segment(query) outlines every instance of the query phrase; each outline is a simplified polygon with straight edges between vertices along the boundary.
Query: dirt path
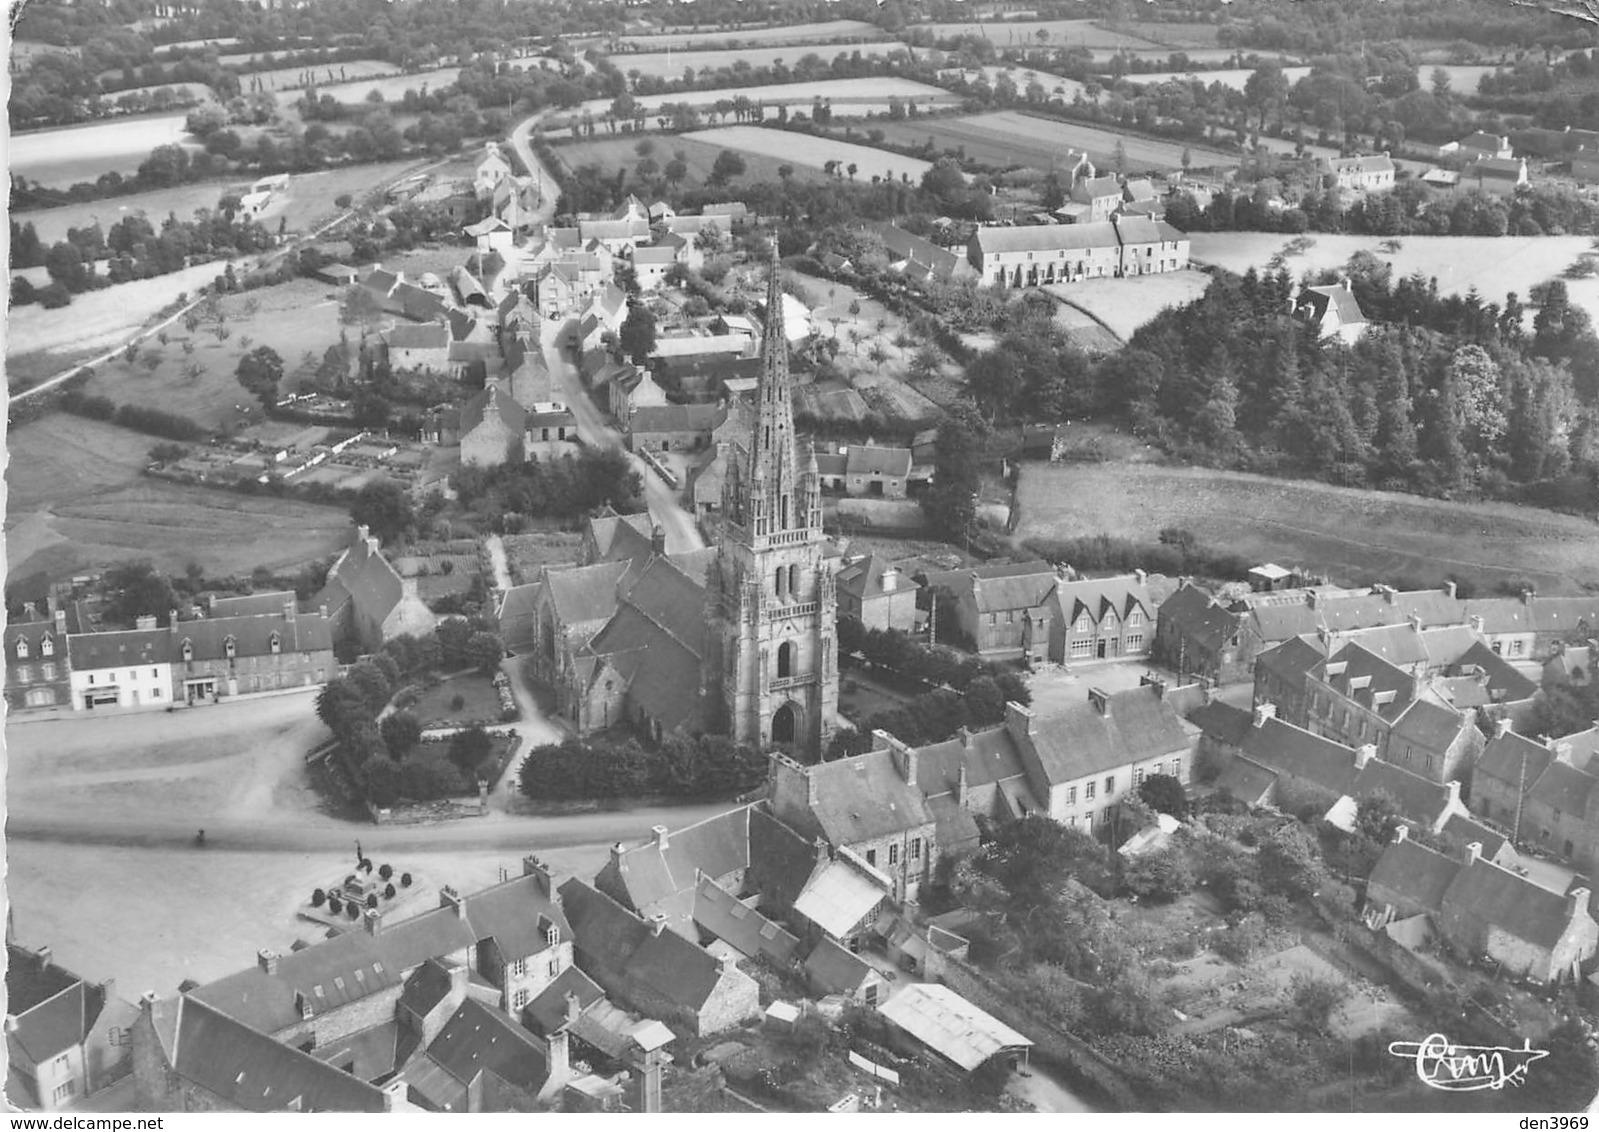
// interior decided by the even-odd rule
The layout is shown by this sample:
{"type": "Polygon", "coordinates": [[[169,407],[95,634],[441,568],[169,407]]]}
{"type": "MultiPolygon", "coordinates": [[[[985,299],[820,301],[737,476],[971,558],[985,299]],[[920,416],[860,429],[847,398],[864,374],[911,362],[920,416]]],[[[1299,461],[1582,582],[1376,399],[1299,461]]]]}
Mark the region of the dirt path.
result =
{"type": "Polygon", "coordinates": [[[501,668],[509,680],[511,690],[521,712],[521,718],[515,725],[521,738],[519,747],[490,796],[491,808],[506,813],[516,813],[522,800],[519,783],[519,771],[522,763],[534,747],[561,742],[566,734],[560,727],[548,720],[540,710],[535,696],[524,680],[524,657],[511,657],[502,661],[501,668]]]}
{"type": "Polygon", "coordinates": [[[500,535],[492,534],[485,538],[484,543],[489,555],[494,577],[495,587],[503,594],[513,586],[503,541],[500,535]]]}
{"type": "Polygon", "coordinates": [[[1093,312],[1085,307],[1057,293],[1051,287],[1040,288],[1062,305],[1082,314],[1091,320],[1119,343],[1124,341],[1106,322],[1093,312]]]}

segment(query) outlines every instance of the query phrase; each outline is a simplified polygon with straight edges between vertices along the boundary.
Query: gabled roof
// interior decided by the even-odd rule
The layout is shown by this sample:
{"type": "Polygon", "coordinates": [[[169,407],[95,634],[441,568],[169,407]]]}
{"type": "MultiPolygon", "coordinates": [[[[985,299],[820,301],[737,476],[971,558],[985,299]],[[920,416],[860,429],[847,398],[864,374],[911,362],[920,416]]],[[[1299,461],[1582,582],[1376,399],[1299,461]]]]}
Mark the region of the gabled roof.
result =
{"type": "Polygon", "coordinates": [[[277,957],[275,973],[267,974],[258,964],[194,989],[190,996],[268,1035],[301,1023],[305,1007],[315,1017],[400,984],[402,973],[391,965],[375,937],[365,932],[351,932],[299,951],[292,951],[277,957]]]}
{"type": "Polygon", "coordinates": [[[1134,574],[1098,579],[1082,579],[1075,581],[1058,581],[1054,589],[1055,599],[1068,632],[1080,615],[1086,612],[1097,625],[1109,613],[1113,611],[1118,622],[1125,621],[1129,614],[1138,610],[1153,624],[1155,607],[1146,587],[1134,574]]]}
{"type": "Polygon", "coordinates": [[[449,967],[437,958],[430,958],[407,977],[399,1002],[399,1007],[424,1017],[438,1007],[448,996],[453,986],[449,967]]]}
{"type": "Polygon", "coordinates": [[[1144,216],[1128,215],[1119,217],[1115,221],[1117,233],[1122,245],[1161,243],[1162,237],[1159,228],[1153,219],[1144,216]]]}
{"type": "Polygon", "coordinates": [[[1325,659],[1325,647],[1317,637],[1305,635],[1293,637],[1279,644],[1260,652],[1256,658],[1256,669],[1265,669],[1280,679],[1292,683],[1301,683],[1308,673],[1325,659]]]}
{"type": "Polygon", "coordinates": [[[544,889],[547,879],[535,874],[526,874],[464,897],[464,914],[477,940],[492,939],[503,958],[508,961],[526,958],[544,951],[551,946],[545,933],[551,928],[558,930],[562,937],[569,936],[571,929],[559,902],[546,895],[544,889]]]}
{"type": "Polygon", "coordinates": [[[275,1112],[293,1109],[306,1112],[383,1112],[387,1108],[382,1091],[293,1047],[283,1044],[192,996],[183,996],[174,1002],[157,1004],[154,1009],[170,1017],[158,1021],[158,1031],[171,1029],[173,1046],[168,1052],[170,1068],[179,1077],[219,1097],[225,1105],[244,1111],[275,1112]]]}
{"type": "Polygon", "coordinates": [[[643,920],[604,894],[574,878],[561,886],[560,893],[573,925],[575,945],[580,953],[600,964],[594,973],[603,986],[607,977],[621,977],[677,1005],[695,1011],[703,1006],[722,979],[722,966],[716,958],[695,943],[672,931],[654,932],[643,920]]]}
{"type": "Polygon", "coordinates": [[[1227,792],[1240,801],[1250,805],[1258,804],[1263,801],[1278,779],[1278,773],[1240,754],[1230,759],[1215,782],[1216,789],[1227,792]]]}
{"type": "Polygon", "coordinates": [[[1474,775],[1490,777],[1509,784],[1514,787],[1528,788],[1554,759],[1553,752],[1541,743],[1512,731],[1488,740],[1476,763],[1474,775]]]}
{"type": "Polygon", "coordinates": [[[381,622],[404,598],[404,587],[401,578],[381,552],[377,538],[362,538],[363,528],[356,528],[351,546],[343,551],[330,570],[324,588],[313,602],[318,605],[326,605],[332,615],[352,600],[363,609],[363,614],[381,622]]]}
{"type": "Polygon", "coordinates": [[[836,576],[838,589],[861,600],[871,600],[890,592],[913,592],[920,587],[908,576],[874,554],[869,554],[844,566],[836,576]],[[885,575],[891,573],[894,580],[893,589],[886,589],[883,584],[885,575]]]}
{"type": "Polygon", "coordinates": [[[643,247],[636,250],[633,256],[633,263],[640,265],[672,265],[676,260],[676,253],[674,248],[666,246],[660,247],[643,247]]]}
{"type": "Polygon", "coordinates": [[[649,553],[654,524],[647,512],[622,515],[612,514],[596,516],[589,521],[589,533],[600,559],[610,561],[622,558],[630,558],[649,553]]]}
{"type": "Polygon", "coordinates": [[[972,569],[937,572],[927,574],[927,584],[933,588],[946,590],[962,600],[971,600],[978,613],[1037,608],[1045,604],[1059,580],[1049,563],[1041,561],[983,567],[972,569]]]}
{"type": "Polygon", "coordinates": [[[842,853],[816,873],[794,902],[794,913],[816,925],[830,936],[843,937],[854,931],[875,908],[892,894],[886,877],[868,870],[842,853]]]}
{"type": "Polygon", "coordinates": [[[1239,745],[1241,751],[1252,761],[1276,773],[1289,775],[1312,782],[1338,796],[1355,794],[1356,752],[1348,747],[1277,718],[1267,718],[1257,726],[1252,726],[1239,745]]]}
{"type": "Polygon", "coordinates": [[[1370,173],[1393,172],[1395,167],[1390,157],[1385,153],[1381,154],[1329,159],[1329,167],[1336,172],[1363,172],[1370,173]]]}
{"type": "Polygon", "coordinates": [[[879,1008],[884,1017],[939,1054],[970,1073],[1000,1051],[1031,1048],[1030,1040],[943,985],[930,983],[912,983],[903,987],[879,1008]]]}
{"type": "Polygon", "coordinates": [[[667,834],[664,847],[654,838],[629,848],[620,848],[596,877],[596,886],[642,916],[663,913],[683,926],[692,919],[695,887],[701,874],[718,879],[750,866],[750,807],[745,805],[667,834]]]}
{"type": "Polygon", "coordinates": [[[1085,224],[1031,225],[1016,227],[980,227],[972,237],[982,255],[1022,252],[1041,252],[1120,248],[1120,242],[1114,225],[1107,220],[1085,224]]]}
{"type": "Polygon", "coordinates": [[[1504,158],[1484,158],[1467,167],[1463,174],[1466,178],[1475,177],[1481,179],[1518,181],[1526,174],[1526,165],[1524,159],[1504,158]]]}
{"type": "Polygon", "coordinates": [[[1380,791],[1393,798],[1401,815],[1430,828],[1448,805],[1450,793],[1446,785],[1431,781],[1384,760],[1373,758],[1356,773],[1353,793],[1356,798],[1365,798],[1380,791]]]}
{"type": "Polygon", "coordinates": [[[1460,861],[1431,849],[1409,838],[1387,845],[1368,878],[1368,889],[1382,887],[1390,890],[1408,902],[1435,913],[1442,909],[1448,891],[1456,876],[1464,867],[1460,861]]]}
{"type": "Polygon", "coordinates": [[[574,877],[562,884],[559,890],[565,912],[572,927],[574,945],[602,969],[622,972],[633,953],[651,930],[646,923],[614,900],[574,877]]]}
{"type": "Polygon", "coordinates": [[[84,1043],[105,1004],[104,988],[90,985],[54,963],[41,963],[39,954],[8,944],[7,989],[7,1015],[16,1020],[16,1029],[10,1036],[24,1051],[29,1061],[36,1065],[46,1064],[54,1057],[84,1043]]]}
{"type": "Polygon", "coordinates": [[[568,966],[530,1003],[525,1012],[527,1021],[534,1032],[546,1037],[560,1030],[567,1023],[567,994],[575,995],[580,1012],[604,998],[604,992],[589,976],[576,966],[568,966]]]}
{"type": "Polygon", "coordinates": [[[1071,193],[1074,199],[1085,201],[1108,197],[1121,198],[1122,189],[1117,177],[1110,175],[1086,178],[1078,182],[1071,193]]]}
{"type": "Polygon", "coordinates": [[[868,963],[831,939],[824,937],[812,950],[803,964],[803,971],[815,987],[825,994],[853,994],[872,979],[876,972],[868,963]]]}
{"type": "Polygon", "coordinates": [[[693,922],[704,931],[730,945],[747,958],[763,957],[780,965],[786,965],[794,961],[800,940],[718,885],[711,878],[702,876],[695,891],[693,910],[693,922]]]}
{"type": "Polygon", "coordinates": [[[1480,859],[1458,870],[1444,895],[1448,914],[1504,933],[1544,948],[1551,948],[1559,941],[1572,919],[1571,903],[1565,895],[1551,891],[1487,860],[1480,859]]]}
{"type": "Polygon", "coordinates": [[[1462,847],[1472,843],[1480,843],[1483,857],[1490,860],[1494,859],[1508,840],[1506,836],[1470,817],[1454,813],[1441,828],[1440,833],[1462,847]]]}
{"type": "Polygon", "coordinates": [[[1557,759],[1549,764],[1533,785],[1528,795],[1529,801],[1536,801],[1561,813],[1584,817],[1588,814],[1589,800],[1598,781],[1593,775],[1557,759]]]}
{"type": "Polygon", "coordinates": [[[523,1028],[506,1016],[472,998],[467,998],[444,1026],[428,1049],[427,1055],[461,1082],[468,1083],[480,1072],[492,1073],[511,1085],[536,1094],[549,1076],[544,1053],[523,1028]]]}
{"type": "Polygon", "coordinates": [[[1299,307],[1309,310],[1313,318],[1322,319],[1330,310],[1342,326],[1362,325],[1368,321],[1351,291],[1342,285],[1304,287],[1299,296],[1299,307]]]}
{"type": "Polygon", "coordinates": [[[1416,681],[1410,674],[1377,656],[1360,645],[1351,643],[1339,647],[1309,672],[1312,677],[1324,683],[1336,694],[1374,712],[1387,721],[1394,722],[1416,701],[1416,681]]]}
{"type": "Polygon", "coordinates": [[[78,672],[138,665],[153,665],[172,661],[172,635],[168,629],[152,629],[73,634],[67,638],[72,668],[78,672]]]}
{"type": "Polygon", "coordinates": [[[1442,751],[1455,741],[1463,729],[1472,726],[1469,717],[1454,708],[1423,698],[1412,703],[1394,723],[1390,740],[1401,739],[1425,749],[1442,751]]]}
{"type": "Polygon", "coordinates": [[[932,818],[919,787],[905,781],[890,751],[885,748],[804,768],[813,785],[815,799],[804,818],[793,814],[789,824],[804,820],[812,829],[799,828],[801,832],[818,831],[834,846],[851,845],[932,823],[932,818]]]}
{"type": "Polygon", "coordinates": [[[1194,743],[1179,714],[1150,685],[1105,695],[1103,712],[1092,700],[1037,719],[1034,736],[1014,735],[1019,746],[1035,755],[1045,781],[1055,786],[1107,770],[1190,749],[1194,743]]]}
{"type": "Polygon", "coordinates": [[[298,609],[297,596],[293,590],[264,592],[242,595],[226,595],[213,597],[208,606],[208,615],[213,618],[261,615],[282,615],[289,604],[293,602],[298,609]]]}
{"type": "Polygon", "coordinates": [[[1240,747],[1253,724],[1251,712],[1228,704],[1218,699],[1202,705],[1188,715],[1189,721],[1206,735],[1216,739],[1227,746],[1240,747]]]}
{"type": "Polygon", "coordinates": [[[1181,587],[1160,606],[1158,617],[1161,624],[1177,623],[1183,634],[1208,647],[1219,648],[1226,644],[1238,631],[1239,615],[1216,602],[1211,594],[1199,587],[1191,584],[1181,587]]]}
{"type": "Polygon", "coordinates": [[[907,448],[849,445],[845,455],[847,473],[853,475],[882,475],[904,477],[909,474],[911,463],[911,451],[907,448]]]}
{"type": "Polygon", "coordinates": [[[767,803],[761,802],[750,808],[749,821],[750,884],[762,893],[763,903],[783,909],[790,907],[816,871],[820,858],[825,858],[826,848],[818,846],[773,816],[767,803]]]}
{"type": "Polygon", "coordinates": [[[333,628],[331,620],[316,614],[297,614],[291,621],[281,610],[276,613],[226,617],[214,617],[179,622],[172,632],[171,657],[175,663],[183,658],[183,645],[188,644],[195,660],[221,659],[227,656],[227,643],[232,640],[235,656],[240,658],[273,655],[272,643],[276,637],[279,653],[327,651],[333,648],[333,628]]]}
{"type": "Polygon", "coordinates": [[[542,583],[547,589],[555,612],[564,625],[573,626],[606,620],[615,614],[619,601],[618,586],[631,564],[627,559],[557,570],[547,570],[542,583]]]}
{"type": "Polygon", "coordinates": [[[462,405],[459,422],[459,431],[463,438],[475,430],[487,420],[496,422],[514,434],[520,434],[525,428],[527,411],[498,384],[491,384],[462,405]]]}

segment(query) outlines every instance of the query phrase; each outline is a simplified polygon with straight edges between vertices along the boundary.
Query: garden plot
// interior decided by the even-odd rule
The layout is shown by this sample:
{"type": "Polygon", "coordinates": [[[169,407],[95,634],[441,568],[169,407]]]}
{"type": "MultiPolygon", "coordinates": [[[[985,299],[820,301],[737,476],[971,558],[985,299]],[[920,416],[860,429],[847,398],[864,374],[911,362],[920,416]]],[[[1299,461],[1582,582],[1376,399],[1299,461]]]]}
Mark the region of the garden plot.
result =
{"type": "MultiPolygon", "coordinates": [[[[1181,167],[1184,144],[1119,134],[1081,124],[1028,115],[1019,111],[1003,111],[971,116],[924,121],[875,123],[894,143],[915,146],[931,141],[936,150],[959,149],[971,159],[999,169],[1023,165],[1049,172],[1069,150],[1087,151],[1094,164],[1106,167],[1113,165],[1118,141],[1124,145],[1130,170],[1173,170],[1181,167]]],[[[1218,150],[1188,145],[1194,165],[1237,164],[1237,158],[1218,150]]]]}
{"type": "MultiPolygon", "coordinates": [[[[684,104],[702,107],[742,97],[772,109],[780,105],[807,112],[817,98],[831,103],[835,117],[887,112],[889,98],[895,98],[921,106],[958,104],[959,96],[927,84],[895,77],[870,77],[676,92],[638,98],[638,104],[651,114],[666,104],[684,104]]],[[[573,120],[585,114],[600,119],[610,110],[611,99],[594,99],[582,103],[573,120]]]]}
{"type": "Polygon", "coordinates": [[[635,71],[644,77],[680,79],[687,68],[699,75],[744,64],[751,68],[765,68],[780,60],[792,66],[808,56],[814,55],[829,63],[837,56],[858,53],[866,57],[881,57],[909,49],[902,42],[889,41],[832,45],[747,47],[722,50],[696,50],[621,54],[610,56],[611,61],[625,74],[631,76],[635,71]]]}
{"type": "MultiPolygon", "coordinates": [[[[663,51],[669,47],[674,50],[694,46],[727,48],[738,45],[764,45],[822,43],[844,40],[876,40],[883,34],[879,28],[863,21],[846,19],[815,23],[762,28],[737,29],[726,31],[698,31],[622,36],[617,39],[619,43],[637,51],[663,51]]],[[[612,57],[624,74],[628,68],[622,64],[622,55],[612,57]]]]}
{"type": "MultiPolygon", "coordinates": [[[[13,134],[9,140],[8,161],[11,173],[48,187],[64,188],[79,182],[92,182],[107,171],[132,175],[157,146],[191,142],[185,131],[184,113],[125,119],[112,123],[13,134]]],[[[113,212],[115,203],[103,202],[113,212]]]]}
{"type": "Polygon", "coordinates": [[[846,169],[853,166],[852,181],[869,182],[875,176],[887,179],[907,176],[917,184],[932,165],[928,162],[865,146],[783,130],[753,126],[732,126],[694,132],[685,137],[821,170],[831,160],[846,169]]]}
{"type": "Polygon", "coordinates": [[[836,338],[840,346],[834,362],[854,390],[860,393],[869,406],[888,419],[913,424],[931,421],[941,415],[938,404],[908,383],[908,367],[916,344],[901,345],[906,326],[899,316],[847,284],[816,281],[805,287],[814,303],[820,301],[815,293],[824,287],[825,305],[816,306],[812,312],[819,336],[836,338]],[[859,313],[851,314],[851,305],[855,305],[859,313]]]}
{"type": "Polygon", "coordinates": [[[535,583],[546,566],[563,566],[577,563],[582,558],[582,536],[576,533],[551,530],[528,534],[506,535],[502,539],[512,580],[518,585],[535,583]]]}
{"type": "Polygon", "coordinates": [[[1081,348],[1092,353],[1111,353],[1124,343],[1103,324],[1077,305],[1062,301],[1056,307],[1055,322],[1063,328],[1070,339],[1081,348]]]}

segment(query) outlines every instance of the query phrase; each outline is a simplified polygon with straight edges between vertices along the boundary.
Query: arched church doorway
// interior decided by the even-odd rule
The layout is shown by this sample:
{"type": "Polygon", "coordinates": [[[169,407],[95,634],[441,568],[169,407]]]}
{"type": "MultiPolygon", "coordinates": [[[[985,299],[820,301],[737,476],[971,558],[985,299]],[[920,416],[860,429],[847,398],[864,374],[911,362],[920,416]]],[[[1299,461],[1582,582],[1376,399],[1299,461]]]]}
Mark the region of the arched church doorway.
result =
{"type": "Polygon", "coordinates": [[[784,703],[774,714],[772,721],[772,741],[777,744],[791,744],[795,741],[797,725],[797,714],[794,707],[791,703],[784,703]]]}

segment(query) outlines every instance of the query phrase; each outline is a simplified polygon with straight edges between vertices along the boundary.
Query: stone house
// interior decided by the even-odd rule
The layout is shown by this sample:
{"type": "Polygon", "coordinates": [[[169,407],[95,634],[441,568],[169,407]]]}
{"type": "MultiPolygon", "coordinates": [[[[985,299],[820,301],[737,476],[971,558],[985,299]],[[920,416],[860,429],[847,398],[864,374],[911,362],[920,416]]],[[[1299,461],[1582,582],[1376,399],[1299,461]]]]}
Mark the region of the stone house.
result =
{"type": "Polygon", "coordinates": [[[1599,643],[1592,642],[1588,645],[1568,646],[1561,642],[1557,642],[1554,655],[1543,667],[1542,684],[1574,687],[1586,687],[1595,679],[1595,664],[1599,662],[1599,643]]]}
{"type": "Polygon", "coordinates": [[[918,784],[916,751],[878,732],[879,748],[856,756],[805,767],[783,756],[773,755],[767,791],[773,816],[804,837],[821,838],[836,852],[848,851],[867,866],[890,878],[894,901],[915,901],[921,886],[932,878],[939,855],[935,821],[918,784]]]}
{"type": "Polygon", "coordinates": [[[630,847],[618,842],[611,847],[609,860],[595,876],[594,887],[646,920],[662,915],[668,928],[698,942],[695,914],[699,881],[704,880],[735,894],[744,893],[751,860],[751,826],[759,805],[735,808],[672,832],[663,826],[652,827],[650,839],[630,847]]]}
{"type": "Polygon", "coordinates": [[[647,921],[588,884],[572,878],[558,889],[574,931],[576,964],[610,995],[649,1015],[683,1025],[698,1037],[724,1032],[760,1014],[759,986],[729,958],[718,958],[677,932],[667,930],[664,916],[647,921]]]}
{"type": "Polygon", "coordinates": [[[5,656],[5,699],[7,708],[12,711],[34,708],[45,708],[68,704],[73,699],[70,677],[70,658],[65,610],[56,609],[49,619],[26,620],[5,625],[2,639],[5,656]]]}
{"type": "Polygon", "coordinates": [[[1461,173],[1460,187],[1473,189],[1496,196],[1512,196],[1530,183],[1526,159],[1487,158],[1467,166],[1461,173]]]}
{"type": "Polygon", "coordinates": [[[846,947],[829,938],[823,938],[814,946],[801,968],[806,981],[818,996],[839,995],[858,1005],[874,1007],[885,997],[886,982],[880,972],[846,947]]]}
{"type": "Polygon", "coordinates": [[[1241,647],[1241,616],[1221,603],[1207,591],[1185,579],[1177,590],[1158,609],[1154,658],[1178,673],[1180,680],[1192,675],[1217,684],[1235,683],[1249,678],[1254,656],[1241,647]]]}
{"type": "Polygon", "coordinates": [[[1056,663],[1147,655],[1155,641],[1155,607],[1147,588],[1147,575],[1141,570],[1129,575],[1098,579],[1058,580],[1048,602],[1051,606],[1049,655],[1056,663]]]}
{"type": "Polygon", "coordinates": [[[979,655],[999,659],[1022,657],[1039,664],[1049,656],[1052,610],[1051,597],[1058,581],[1054,568],[1044,561],[972,568],[927,574],[926,583],[933,595],[935,620],[951,621],[979,655]]]}
{"type": "Polygon", "coordinates": [[[380,544],[366,526],[356,526],[349,545],[334,562],[322,591],[314,598],[314,604],[327,610],[337,632],[352,632],[366,651],[376,651],[387,641],[402,635],[425,636],[433,631],[437,618],[418,595],[415,578],[403,579],[380,551],[380,544]]]}
{"type": "Polygon", "coordinates": [[[913,631],[916,626],[916,596],[919,586],[913,579],[875,555],[869,554],[844,563],[837,576],[839,617],[854,617],[867,629],[913,631]]]}
{"type": "Polygon", "coordinates": [[[444,373],[450,370],[451,333],[447,324],[430,322],[421,324],[400,324],[381,332],[389,366],[393,370],[414,370],[444,373]]]}
{"type": "Polygon", "coordinates": [[[1072,186],[1070,199],[1089,208],[1086,217],[1087,223],[1097,223],[1110,220],[1120,208],[1123,198],[1123,189],[1116,176],[1109,175],[1100,177],[1088,177],[1077,180],[1072,186]]]}
{"type": "Polygon", "coordinates": [[[679,261],[677,247],[663,246],[638,248],[633,254],[632,263],[640,290],[646,292],[658,290],[665,284],[667,274],[679,261]]]}
{"type": "Polygon", "coordinates": [[[1554,655],[1557,645],[1582,642],[1599,632],[1599,598],[1592,595],[1574,597],[1542,596],[1525,590],[1519,597],[1472,599],[1463,603],[1464,617],[1495,653],[1513,661],[1546,659],[1554,655]]]}
{"type": "Polygon", "coordinates": [[[707,446],[716,427],[726,418],[726,407],[705,404],[683,405],[667,405],[635,407],[626,422],[630,450],[693,452],[707,446]]]}
{"type": "Polygon", "coordinates": [[[1396,169],[1387,151],[1380,154],[1328,159],[1325,163],[1325,172],[1335,179],[1336,185],[1341,190],[1360,192],[1378,192],[1394,188],[1396,169]]]}
{"type": "Polygon", "coordinates": [[[284,688],[320,685],[337,671],[333,649],[333,622],[322,609],[313,613],[299,613],[293,591],[274,595],[282,604],[277,612],[171,621],[169,653],[173,674],[171,702],[192,704],[210,699],[284,688]]]}
{"type": "Polygon", "coordinates": [[[8,1052],[7,1096],[13,1105],[31,1111],[57,1112],[97,1092],[127,1075],[131,1068],[127,1036],[137,1016],[137,1008],[117,997],[112,981],[94,984],[53,962],[51,948],[29,949],[8,940],[6,976],[6,1041],[8,1052]]]}
{"type": "Polygon", "coordinates": [[[526,459],[526,432],[527,412],[499,383],[493,383],[462,405],[458,427],[462,464],[486,467],[496,467],[507,463],[520,464],[526,459]]]}
{"type": "Polygon", "coordinates": [[[825,489],[841,491],[849,495],[904,499],[911,466],[911,453],[909,449],[868,445],[849,445],[840,453],[818,451],[816,455],[819,477],[825,489]]]}
{"type": "Polygon", "coordinates": [[[1121,257],[1118,272],[1121,277],[1133,277],[1182,270],[1188,267],[1191,244],[1188,236],[1166,222],[1148,217],[1127,215],[1117,217],[1113,220],[1121,250],[1121,257]]]}
{"type": "MultiPolygon", "coordinates": [[[[1021,287],[1092,278],[1117,277],[1121,263],[1121,246],[1115,227],[1107,219],[1091,223],[1014,227],[981,227],[972,235],[967,258],[983,283],[1004,287],[1021,287]]],[[[1120,202],[1119,188],[1113,199],[1120,202]]]]}
{"type": "Polygon", "coordinates": [[[1338,340],[1346,345],[1353,345],[1365,331],[1368,321],[1352,292],[1349,282],[1346,278],[1340,284],[1303,287],[1294,305],[1294,314],[1321,338],[1338,340]]]}
{"type": "Polygon", "coordinates": [[[1596,788],[1595,760],[1599,758],[1599,726],[1583,732],[1541,742],[1515,733],[1508,721],[1501,721],[1478,759],[1473,778],[1472,807],[1519,843],[1536,845],[1541,851],[1562,857],[1584,873],[1599,867],[1599,792],[1596,788]]]}

